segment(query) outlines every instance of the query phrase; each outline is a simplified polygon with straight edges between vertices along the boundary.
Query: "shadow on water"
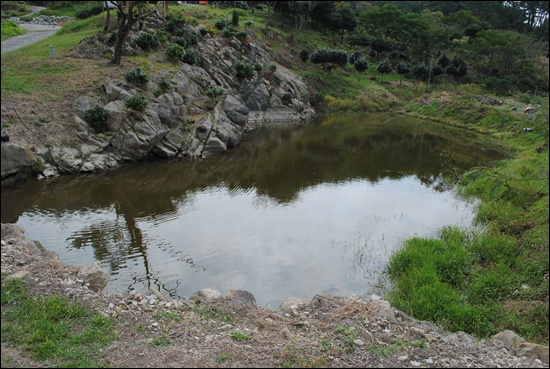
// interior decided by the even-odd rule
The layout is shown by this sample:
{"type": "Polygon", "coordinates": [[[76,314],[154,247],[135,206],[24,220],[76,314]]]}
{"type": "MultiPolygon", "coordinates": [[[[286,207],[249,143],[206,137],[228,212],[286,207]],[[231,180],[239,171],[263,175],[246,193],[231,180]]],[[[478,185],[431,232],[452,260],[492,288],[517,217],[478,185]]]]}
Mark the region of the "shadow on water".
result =
{"type": "MultiPolygon", "coordinates": [[[[141,285],[174,295],[180,293],[181,272],[169,272],[150,253],[151,244],[172,264],[183,265],[194,273],[208,273],[206,262],[211,255],[204,254],[199,262],[195,256],[201,253],[192,247],[180,247],[181,228],[198,221],[197,206],[203,203],[204,196],[213,196],[217,207],[228,199],[246,198],[255,210],[240,210],[233,204],[228,222],[249,216],[258,217],[263,210],[298,207],[304,194],[324,186],[337,186],[360,181],[374,187],[382,181],[396,181],[413,176],[424,186],[438,192],[450,191],[456,177],[473,167],[504,156],[502,152],[485,146],[471,133],[392,115],[344,115],[325,117],[306,125],[272,124],[259,127],[249,133],[241,145],[226,155],[190,162],[184,159],[165,161],[151,161],[127,166],[105,174],[58,178],[47,182],[32,182],[2,189],[2,222],[21,223],[29,237],[53,243],[45,245],[60,253],[62,257],[82,264],[100,260],[116,280],[117,273],[139,267],[140,272],[131,272],[126,285],[128,289],[141,285]],[[185,222],[172,237],[156,236],[155,229],[162,229],[167,224],[179,224],[185,216],[185,222]],[[77,251],[84,255],[70,256],[77,251]]],[[[352,259],[347,261],[349,271],[375,258],[364,248],[356,245],[375,241],[357,230],[342,242],[337,235],[330,241],[333,248],[351,249],[352,259]]],[[[226,227],[217,225],[212,228],[193,230],[201,235],[188,236],[189,243],[208,242],[208,236],[226,227]]],[[[259,235],[242,241],[268,245],[271,241],[258,239],[259,235]]],[[[245,224],[232,227],[240,232],[257,232],[245,224]]],[[[216,212],[229,211],[214,207],[210,214],[216,219],[216,212]]],[[[331,209],[320,206],[320,212],[330,213],[331,209]]],[[[289,230],[287,238],[298,237],[289,230]]],[[[348,222],[362,222],[360,218],[348,222]]]]}

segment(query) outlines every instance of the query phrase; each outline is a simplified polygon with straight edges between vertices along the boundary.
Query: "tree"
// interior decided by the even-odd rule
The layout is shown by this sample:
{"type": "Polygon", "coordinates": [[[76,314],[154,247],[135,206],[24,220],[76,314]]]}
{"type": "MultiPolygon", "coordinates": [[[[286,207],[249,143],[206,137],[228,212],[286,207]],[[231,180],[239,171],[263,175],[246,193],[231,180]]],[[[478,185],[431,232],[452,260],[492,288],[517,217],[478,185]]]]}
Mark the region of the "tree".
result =
{"type": "Polygon", "coordinates": [[[383,76],[393,71],[393,69],[390,62],[386,59],[378,64],[377,68],[378,72],[382,74],[383,76]]]}
{"type": "Polygon", "coordinates": [[[311,1],[290,1],[288,6],[290,13],[294,16],[295,20],[295,30],[301,30],[306,21],[309,14],[312,8],[311,1]]]}
{"type": "Polygon", "coordinates": [[[321,64],[325,69],[329,70],[329,74],[335,67],[339,66],[342,67],[346,65],[348,61],[348,55],[346,51],[342,50],[333,50],[321,49],[316,51],[311,54],[310,61],[314,64],[321,64]]]}
{"type": "MultiPolygon", "coordinates": [[[[361,73],[368,69],[368,63],[366,59],[362,56],[359,56],[355,61],[353,64],[354,64],[355,70],[359,73],[361,73]]],[[[358,77],[359,79],[359,74],[358,77]]]]}
{"type": "Polygon", "coordinates": [[[134,24],[143,19],[155,14],[159,15],[157,4],[152,10],[145,9],[145,4],[140,4],[136,1],[112,1],[111,3],[116,6],[118,13],[118,29],[114,53],[111,62],[112,64],[119,65],[121,61],[123,45],[134,24]]]}
{"type": "Polygon", "coordinates": [[[109,2],[107,1],[102,2],[104,3],[103,5],[107,12],[106,15],[106,20],[104,28],[104,30],[108,30],[110,27],[110,18],[111,20],[110,13],[110,9],[109,2]]]}
{"type": "Polygon", "coordinates": [[[396,67],[396,71],[400,76],[400,86],[402,83],[402,79],[403,75],[409,73],[410,71],[409,65],[401,61],[396,67]]]}

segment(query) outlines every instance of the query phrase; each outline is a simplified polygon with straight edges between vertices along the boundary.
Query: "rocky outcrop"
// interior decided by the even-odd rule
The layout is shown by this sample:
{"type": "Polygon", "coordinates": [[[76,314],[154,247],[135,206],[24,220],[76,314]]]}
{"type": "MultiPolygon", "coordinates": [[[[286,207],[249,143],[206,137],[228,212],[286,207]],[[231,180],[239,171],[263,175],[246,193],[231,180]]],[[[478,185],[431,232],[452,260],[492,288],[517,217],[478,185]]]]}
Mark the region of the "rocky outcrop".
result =
{"type": "MultiPolygon", "coordinates": [[[[43,179],[62,173],[87,173],[107,170],[127,161],[138,161],[148,157],[170,158],[177,157],[202,157],[213,154],[222,154],[235,147],[244,139],[246,132],[257,124],[273,122],[300,122],[310,120],[316,114],[309,102],[309,94],[306,84],[292,71],[273,62],[270,51],[252,32],[245,41],[232,37],[227,38],[204,35],[194,47],[199,57],[195,64],[169,61],[161,47],[148,57],[153,61],[173,64],[178,68],[162,69],[151,75],[146,85],[136,85],[126,82],[122,75],[116,80],[106,79],[96,93],[78,97],[73,103],[74,125],[81,146],[55,147],[35,155],[23,147],[2,145],[2,178],[12,175],[33,164],[40,158],[46,164],[37,179],[43,179]],[[86,112],[97,106],[103,108],[107,116],[106,129],[99,132],[93,122],[86,122],[86,112]],[[143,111],[135,111],[125,106],[125,99],[138,94],[146,98],[148,107],[143,111]],[[262,70],[244,78],[237,76],[236,67],[238,63],[261,66],[262,70]],[[158,84],[161,78],[170,81],[170,88],[161,90],[158,84]],[[216,95],[210,92],[217,88],[216,95]]],[[[71,52],[72,57],[101,57],[114,51],[105,32],[81,41],[71,52]]],[[[145,52],[135,43],[139,34],[160,27],[163,20],[156,18],[135,27],[128,37],[124,55],[133,55],[145,52]]]]}

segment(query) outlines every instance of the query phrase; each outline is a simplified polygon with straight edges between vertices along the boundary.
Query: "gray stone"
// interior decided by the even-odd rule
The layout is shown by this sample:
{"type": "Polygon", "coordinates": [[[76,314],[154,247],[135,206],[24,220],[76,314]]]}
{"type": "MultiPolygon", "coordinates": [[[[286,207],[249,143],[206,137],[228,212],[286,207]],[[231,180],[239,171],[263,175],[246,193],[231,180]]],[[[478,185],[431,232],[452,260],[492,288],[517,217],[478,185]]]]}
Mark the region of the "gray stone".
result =
{"type": "Polygon", "coordinates": [[[255,306],[256,302],[255,298],[253,294],[247,291],[243,290],[230,290],[227,295],[227,298],[240,303],[244,305],[251,305],[255,306]]]}
{"type": "Polygon", "coordinates": [[[3,179],[19,172],[32,167],[36,162],[37,158],[31,150],[29,146],[11,142],[7,142],[1,144],[1,179],[3,179]]]}
{"type": "Polygon", "coordinates": [[[85,284],[89,284],[90,289],[95,292],[102,292],[108,283],[110,277],[108,273],[104,271],[99,261],[96,261],[88,266],[87,266],[80,269],[78,273],[79,278],[81,278],[85,284]]]}
{"type": "Polygon", "coordinates": [[[199,300],[212,301],[214,300],[222,297],[222,295],[218,290],[211,288],[204,288],[192,294],[189,299],[190,300],[192,301],[198,298],[199,300]]]}

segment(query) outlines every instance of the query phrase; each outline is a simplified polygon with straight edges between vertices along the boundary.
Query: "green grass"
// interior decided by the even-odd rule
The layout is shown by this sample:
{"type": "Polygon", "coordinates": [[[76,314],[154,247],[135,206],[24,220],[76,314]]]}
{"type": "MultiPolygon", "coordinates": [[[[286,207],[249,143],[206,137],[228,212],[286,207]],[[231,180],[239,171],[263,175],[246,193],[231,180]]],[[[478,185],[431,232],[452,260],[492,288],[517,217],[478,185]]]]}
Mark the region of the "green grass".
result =
{"type": "Polygon", "coordinates": [[[6,20],[2,20],[1,25],[1,41],[3,41],[7,39],[15,36],[22,35],[27,33],[27,31],[23,29],[16,23],[12,21],[6,20]]]}
{"type": "MultiPolygon", "coordinates": [[[[511,158],[492,163],[489,167],[476,168],[465,175],[460,182],[461,195],[481,199],[476,216],[476,222],[483,226],[482,230],[469,231],[452,228],[443,229],[438,239],[415,238],[406,241],[403,248],[392,256],[388,268],[390,276],[395,283],[395,288],[389,293],[389,301],[396,307],[417,318],[434,321],[453,331],[461,330],[483,338],[509,328],[527,340],[548,344],[548,282],[545,278],[549,268],[548,245],[549,237],[548,210],[548,132],[544,130],[527,136],[521,131],[503,127],[511,131],[504,136],[506,144],[515,155],[511,158]]],[[[529,123],[536,127],[548,127],[548,97],[539,115],[529,123]]]]}
{"type": "Polygon", "coordinates": [[[23,280],[17,280],[5,281],[3,277],[1,290],[2,298],[2,318],[1,335],[2,343],[12,346],[16,346],[20,349],[31,354],[34,359],[45,363],[49,366],[70,367],[104,367],[99,358],[99,350],[106,347],[114,338],[113,325],[112,319],[93,312],[83,305],[71,303],[65,296],[54,295],[45,297],[28,294],[23,280]]]}

